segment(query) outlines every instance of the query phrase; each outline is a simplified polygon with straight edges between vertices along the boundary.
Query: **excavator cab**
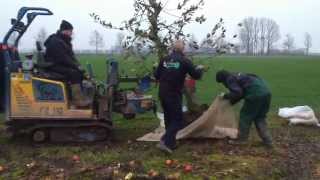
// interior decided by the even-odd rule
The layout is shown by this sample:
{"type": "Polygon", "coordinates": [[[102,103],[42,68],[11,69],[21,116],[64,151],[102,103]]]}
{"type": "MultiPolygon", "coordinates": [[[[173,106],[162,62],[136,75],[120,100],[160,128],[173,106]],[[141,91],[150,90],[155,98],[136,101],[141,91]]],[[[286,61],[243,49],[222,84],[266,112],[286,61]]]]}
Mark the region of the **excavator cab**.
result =
{"type": "MultiPolygon", "coordinates": [[[[70,102],[71,96],[69,92],[68,83],[64,81],[63,75],[45,71],[47,65],[44,59],[42,47],[37,42],[37,59],[35,63],[32,55],[28,55],[25,60],[21,61],[18,51],[19,40],[37,16],[50,15],[54,14],[49,10],[44,8],[24,7],[19,10],[16,20],[12,20],[12,26],[6,35],[3,41],[0,45],[0,63],[1,109],[5,114],[5,122],[7,126],[7,130],[14,135],[22,133],[28,134],[34,142],[43,142],[47,140],[62,142],[83,142],[104,140],[113,128],[112,117],[113,111],[122,114],[126,117],[134,117],[137,112],[130,108],[128,97],[129,92],[124,90],[119,90],[119,83],[126,78],[119,78],[118,67],[118,62],[115,60],[106,60],[106,79],[104,83],[94,79],[92,66],[88,64],[88,72],[92,79],[83,83],[84,92],[92,98],[92,105],[86,108],[79,109],[71,106],[70,102]],[[8,46],[8,40],[15,31],[18,35],[13,46],[8,46]],[[26,23],[21,21],[26,18],[26,23]]],[[[138,102],[143,105],[144,112],[154,110],[155,103],[151,96],[143,96],[138,98],[138,102]]]]}

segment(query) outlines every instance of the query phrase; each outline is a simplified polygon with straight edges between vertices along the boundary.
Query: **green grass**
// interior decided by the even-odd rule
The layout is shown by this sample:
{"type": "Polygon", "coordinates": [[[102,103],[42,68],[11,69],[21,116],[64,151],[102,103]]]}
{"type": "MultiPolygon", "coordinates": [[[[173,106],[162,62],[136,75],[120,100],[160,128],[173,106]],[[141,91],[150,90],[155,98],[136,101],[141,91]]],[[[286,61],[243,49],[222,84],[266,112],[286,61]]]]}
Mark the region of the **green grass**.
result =
{"type": "MultiPolygon", "coordinates": [[[[210,103],[217,94],[226,90],[221,86],[223,85],[215,83],[215,74],[218,70],[223,69],[238,72],[242,72],[255,73],[266,80],[272,91],[273,98],[272,103],[272,110],[276,111],[278,107],[301,105],[309,105],[316,109],[320,109],[320,85],[319,77],[320,57],[297,57],[293,56],[285,57],[278,56],[274,57],[217,57],[213,58],[199,57],[193,62],[196,64],[203,64],[211,68],[209,70],[204,76],[202,80],[198,81],[197,90],[198,97],[201,102],[210,103]]],[[[142,69],[152,69],[151,65],[156,62],[156,58],[152,57],[145,63],[133,58],[126,60],[120,58],[120,73],[125,74],[132,75],[136,73],[143,74],[142,69]]],[[[101,56],[94,56],[81,56],[80,59],[83,64],[88,63],[86,62],[93,64],[96,74],[99,79],[103,80],[105,76],[105,57],[101,56]]],[[[157,89],[153,87],[152,93],[156,96],[157,89]]]]}
{"type": "MultiPolygon", "coordinates": [[[[277,161],[286,160],[286,156],[289,151],[287,139],[294,136],[312,143],[320,142],[320,135],[318,129],[306,127],[289,127],[275,115],[279,107],[301,105],[311,105],[318,113],[320,106],[320,85],[319,77],[320,57],[221,57],[209,58],[202,56],[195,59],[194,64],[203,64],[210,67],[209,71],[205,74],[202,80],[198,81],[197,90],[198,97],[201,102],[210,103],[217,94],[226,90],[220,85],[215,82],[215,74],[220,68],[234,71],[255,73],[267,81],[272,91],[273,96],[270,120],[270,127],[276,142],[276,150],[272,152],[267,152],[258,144],[259,140],[254,131],[248,146],[235,147],[228,145],[222,140],[182,141],[180,146],[171,157],[164,155],[155,148],[155,143],[135,142],[135,139],[156,128],[158,124],[157,119],[151,114],[140,115],[134,120],[124,120],[119,116],[115,116],[115,130],[111,141],[97,144],[68,145],[48,144],[34,146],[23,140],[12,140],[5,137],[4,126],[0,122],[0,166],[5,166],[5,171],[0,173],[0,179],[26,179],[32,177],[37,180],[46,178],[57,179],[56,175],[62,175],[71,179],[104,179],[108,167],[115,167],[120,163],[122,168],[117,178],[123,178],[130,171],[146,173],[151,169],[161,172],[167,175],[180,171],[182,179],[201,179],[206,176],[212,179],[280,179],[289,175],[282,163],[277,161]],[[133,160],[140,164],[142,169],[137,171],[133,168],[126,168],[128,162],[133,160]],[[190,162],[194,167],[194,171],[188,174],[184,173],[182,165],[190,162]],[[177,160],[179,165],[175,167],[167,167],[164,162],[168,158],[177,160]],[[71,158],[75,154],[81,157],[80,163],[74,163],[71,158]],[[33,161],[37,162],[34,167],[26,167],[33,161]],[[63,173],[58,170],[64,169],[63,173]]],[[[117,57],[120,61],[120,73],[130,75],[143,74],[152,68],[153,63],[158,61],[152,56],[144,63],[134,58],[126,60],[117,57]]],[[[103,81],[105,77],[106,57],[101,55],[83,55],[79,57],[84,66],[87,62],[93,65],[97,78],[103,81]]],[[[157,88],[153,87],[150,92],[157,100],[157,88]]],[[[319,158],[313,158],[314,164],[320,164],[319,158]]],[[[4,115],[0,115],[1,120],[4,115]]]]}

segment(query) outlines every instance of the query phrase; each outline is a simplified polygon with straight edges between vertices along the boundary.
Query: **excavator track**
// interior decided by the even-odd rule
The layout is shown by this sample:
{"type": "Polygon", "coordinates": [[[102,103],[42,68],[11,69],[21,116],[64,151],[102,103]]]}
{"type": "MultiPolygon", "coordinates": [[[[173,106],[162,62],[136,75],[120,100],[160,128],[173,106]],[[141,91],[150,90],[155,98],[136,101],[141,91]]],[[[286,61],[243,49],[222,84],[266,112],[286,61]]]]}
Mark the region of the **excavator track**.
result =
{"type": "MultiPolygon", "coordinates": [[[[94,122],[90,121],[80,121],[74,122],[68,121],[54,122],[49,122],[35,123],[31,125],[28,125],[28,128],[24,129],[22,133],[27,133],[30,137],[31,141],[37,143],[50,142],[69,143],[73,143],[73,142],[77,143],[94,142],[106,140],[111,135],[112,129],[112,123],[107,121],[106,122],[102,121],[98,121],[94,122]]],[[[22,132],[14,132],[16,133],[20,133],[22,132]]]]}
{"type": "Polygon", "coordinates": [[[55,142],[93,142],[106,140],[110,134],[110,129],[105,127],[93,126],[90,126],[86,127],[81,127],[73,128],[69,127],[57,128],[50,128],[49,135],[49,137],[50,141],[55,142]]]}

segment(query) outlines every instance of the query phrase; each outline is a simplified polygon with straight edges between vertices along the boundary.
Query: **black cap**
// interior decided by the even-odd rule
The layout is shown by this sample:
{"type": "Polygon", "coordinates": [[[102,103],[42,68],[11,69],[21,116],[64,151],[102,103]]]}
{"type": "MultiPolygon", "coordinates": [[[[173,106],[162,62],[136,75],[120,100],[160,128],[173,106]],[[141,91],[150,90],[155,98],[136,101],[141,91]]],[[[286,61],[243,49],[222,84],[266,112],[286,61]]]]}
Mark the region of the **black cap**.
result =
{"type": "Polygon", "coordinates": [[[217,72],[216,75],[216,81],[219,83],[224,82],[230,74],[231,73],[225,70],[221,70],[217,72]]]}
{"type": "Polygon", "coordinates": [[[73,30],[73,28],[72,24],[65,20],[62,20],[61,24],[60,25],[60,29],[61,31],[66,30],[73,30]]]}

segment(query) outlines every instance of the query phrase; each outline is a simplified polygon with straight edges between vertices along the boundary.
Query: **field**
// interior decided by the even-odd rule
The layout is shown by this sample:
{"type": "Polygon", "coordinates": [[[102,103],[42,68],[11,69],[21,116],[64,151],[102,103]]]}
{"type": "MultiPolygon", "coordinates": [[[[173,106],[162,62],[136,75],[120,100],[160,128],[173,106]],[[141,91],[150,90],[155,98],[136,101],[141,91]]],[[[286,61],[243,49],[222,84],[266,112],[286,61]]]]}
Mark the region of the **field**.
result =
{"type": "MultiPolygon", "coordinates": [[[[302,126],[290,126],[283,120],[277,117],[277,111],[279,107],[302,105],[310,105],[319,115],[320,109],[320,84],[319,77],[320,57],[216,57],[212,58],[201,56],[195,58],[194,63],[209,66],[209,70],[198,84],[197,94],[200,101],[206,103],[210,103],[218,93],[226,91],[223,87],[215,82],[215,72],[220,69],[224,69],[254,73],[262,77],[268,82],[273,94],[272,106],[269,118],[270,127],[275,144],[274,150],[268,151],[259,144],[260,141],[253,128],[249,144],[242,146],[232,146],[227,144],[225,140],[194,140],[182,141],[177,151],[171,156],[167,156],[156,149],[154,143],[135,142],[136,138],[141,136],[157,127],[159,121],[151,114],[140,115],[134,120],[125,120],[117,115],[115,120],[116,124],[114,132],[109,141],[93,144],[49,144],[33,145],[28,142],[26,138],[21,138],[13,140],[7,138],[4,132],[4,126],[0,124],[0,179],[124,179],[125,175],[131,172],[136,175],[146,174],[152,169],[166,176],[178,172],[181,179],[320,179],[320,133],[319,128],[302,126]],[[192,164],[194,170],[190,173],[183,173],[183,164],[192,164]],[[166,159],[178,160],[176,164],[170,167],[165,164],[166,159]],[[73,155],[79,156],[79,161],[74,161],[73,155]]],[[[144,74],[157,59],[151,57],[144,63],[133,58],[125,60],[119,57],[121,74],[144,74]]],[[[104,81],[106,56],[81,55],[80,59],[83,64],[89,63],[93,65],[97,78],[104,81]]],[[[157,100],[157,88],[153,87],[150,92],[157,100]]]]}

